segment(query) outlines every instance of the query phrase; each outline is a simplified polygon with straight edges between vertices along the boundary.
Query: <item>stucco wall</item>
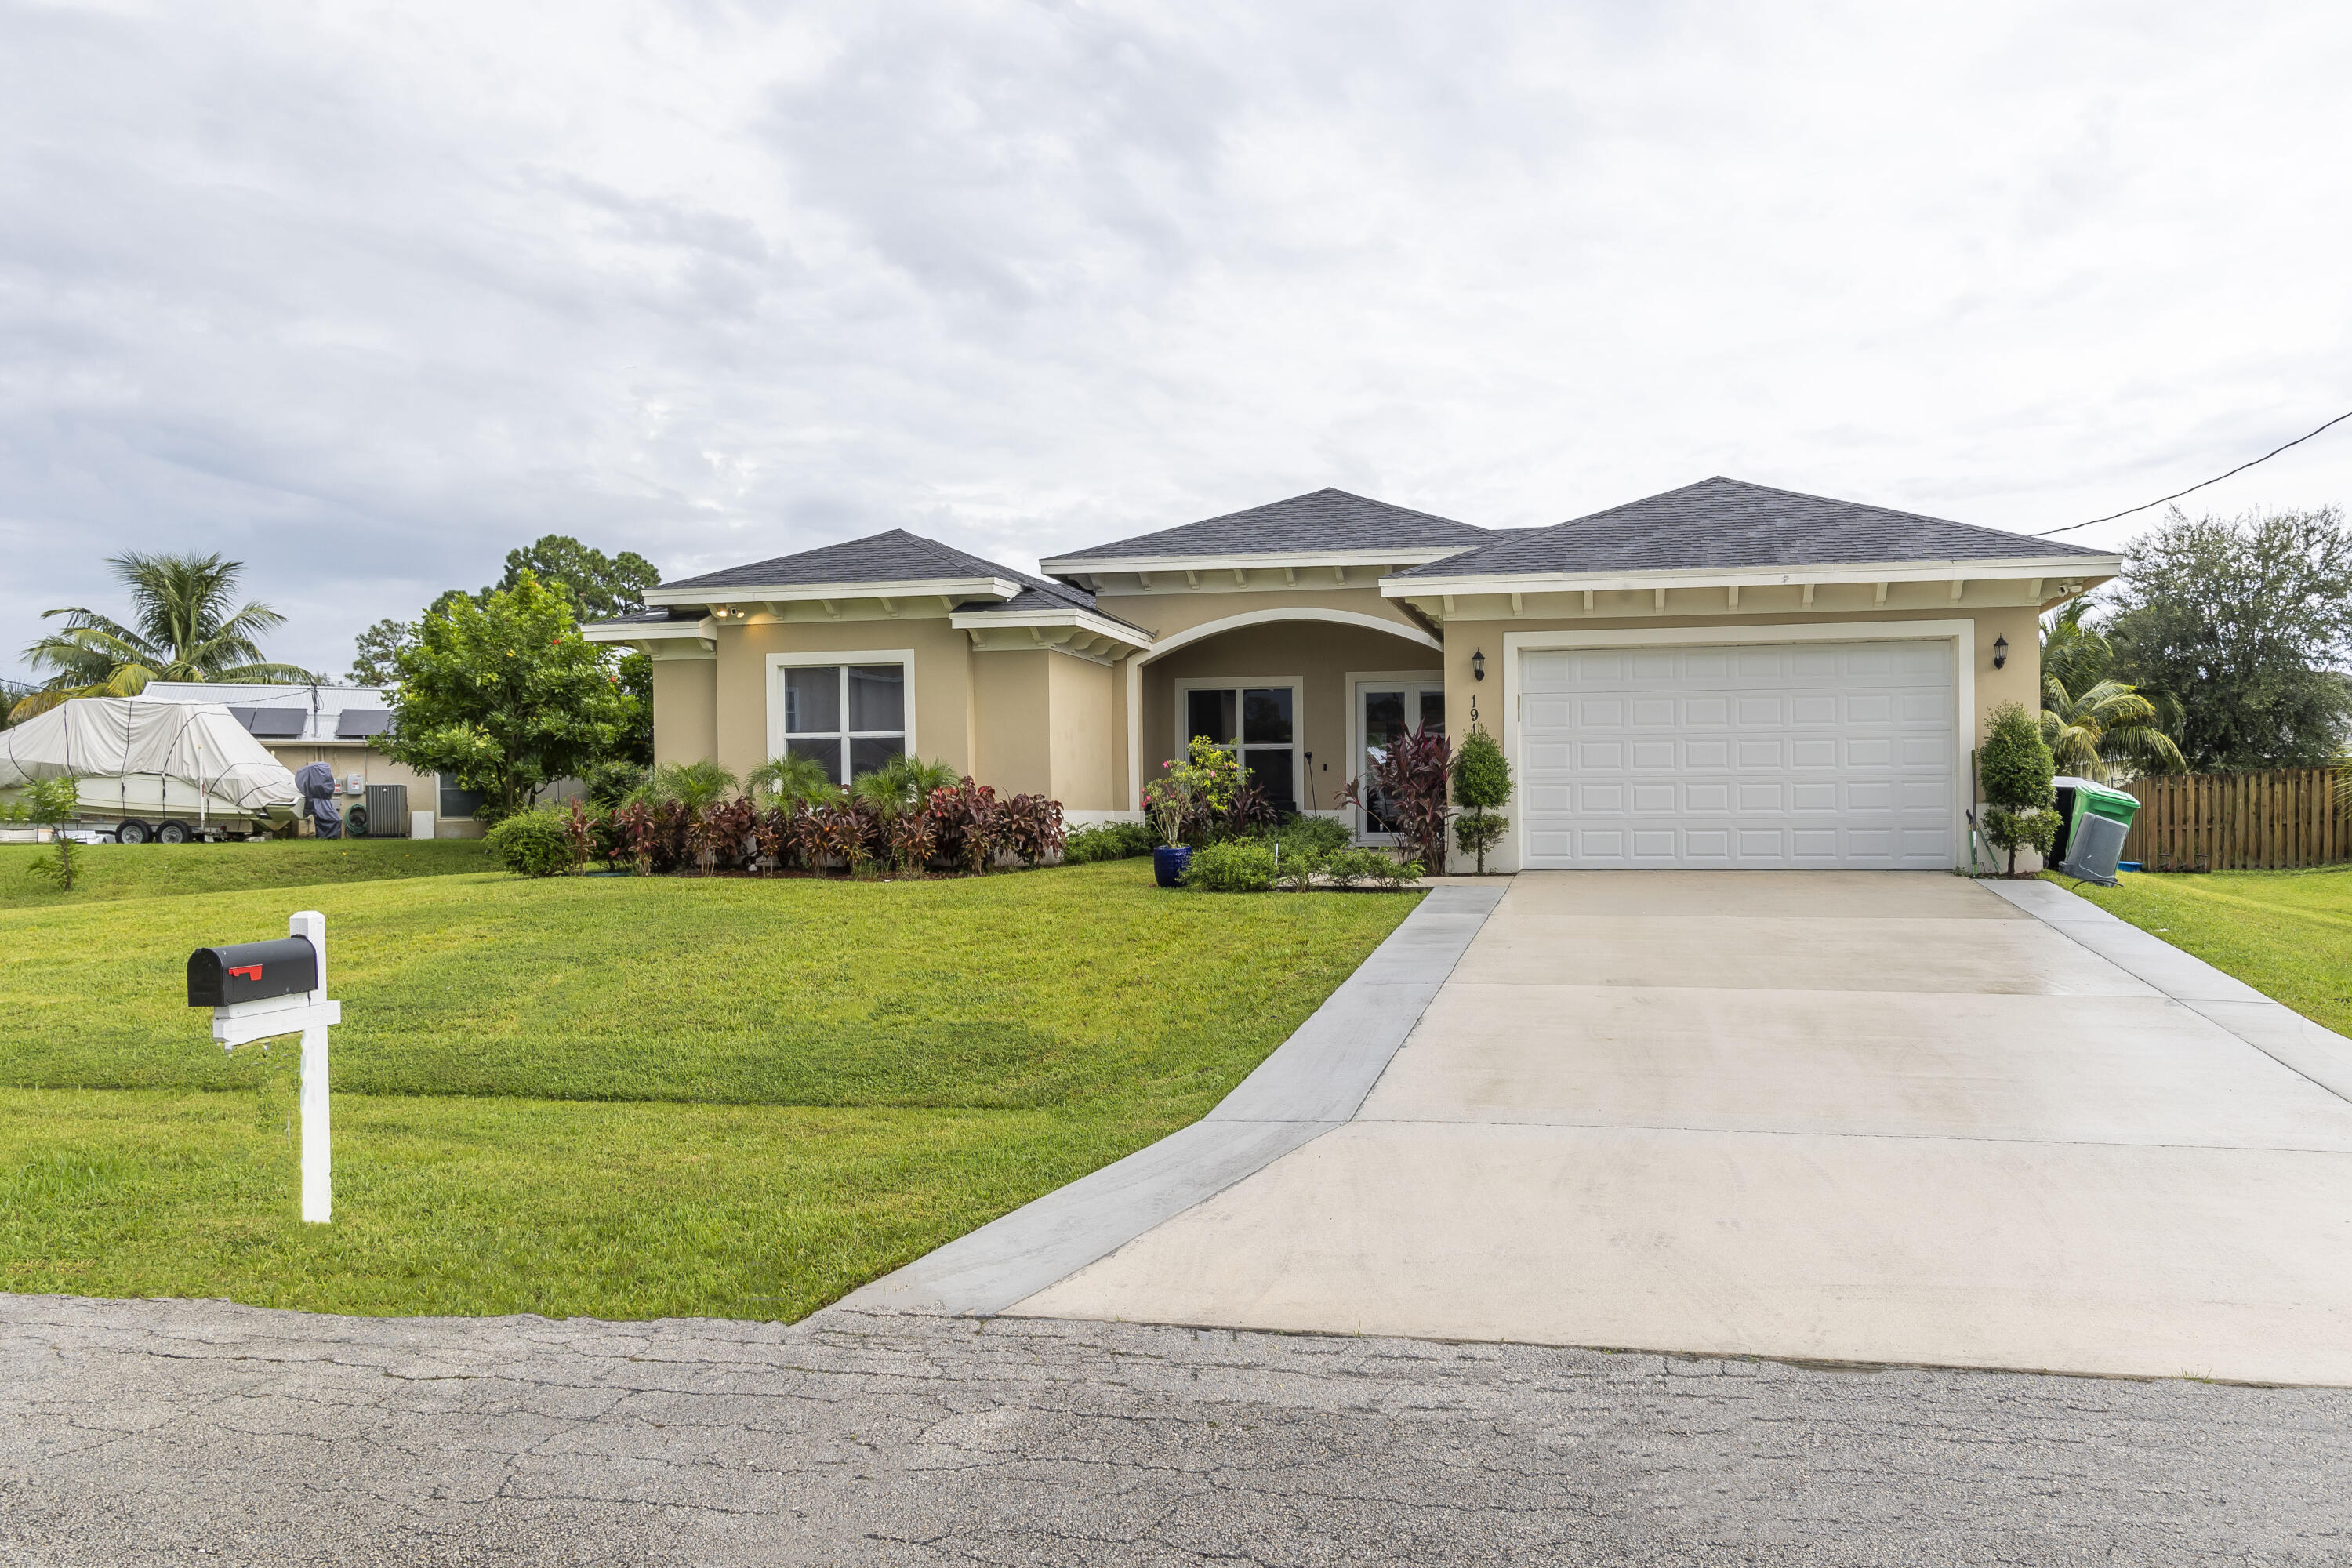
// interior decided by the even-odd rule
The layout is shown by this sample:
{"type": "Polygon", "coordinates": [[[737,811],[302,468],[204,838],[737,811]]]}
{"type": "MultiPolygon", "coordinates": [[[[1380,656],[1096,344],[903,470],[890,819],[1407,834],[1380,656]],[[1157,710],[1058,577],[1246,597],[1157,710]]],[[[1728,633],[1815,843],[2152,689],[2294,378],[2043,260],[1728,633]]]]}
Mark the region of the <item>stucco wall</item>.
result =
{"type": "Polygon", "coordinates": [[[712,760],[718,756],[716,659],[656,658],[651,664],[654,709],[654,757],[657,765],[712,760]]]}
{"type": "Polygon", "coordinates": [[[1116,695],[1124,679],[1116,670],[1081,658],[1058,654],[1047,656],[1050,690],[1050,795],[1069,810],[1103,811],[1118,807],[1117,753],[1124,750],[1124,736],[1118,724],[1119,704],[1116,695]]]}
{"type": "MultiPolygon", "coordinates": [[[[2038,709],[2038,613],[2033,607],[1818,610],[1750,616],[1664,614],[1644,616],[1475,619],[1459,616],[1447,622],[1444,662],[1449,726],[1456,739],[1465,733],[1472,702],[1478,704],[1482,727],[1510,746],[1508,701],[1516,695],[1517,672],[1508,668],[1504,636],[1541,632],[1636,629],[1658,631],[1661,642],[1674,642],[1676,630],[1736,627],[1753,630],[1756,643],[1775,641],[1774,627],[1810,625],[1969,620],[1974,623],[1973,668],[1974,733],[1980,743],[1986,711],[2001,701],[2013,700],[2038,709]],[[1993,643],[2003,637],[2009,644],[2007,663],[2001,670],[1992,668],[1993,643]],[[1486,679],[1473,679],[1472,656],[1482,649],[1486,657],[1486,679]]],[[[1516,868],[1517,837],[1507,840],[1499,863],[1506,868],[1516,868]]],[[[1957,777],[1966,780],[1967,758],[1958,758],[1957,777]]],[[[1966,825],[1961,822],[1955,842],[1965,845],[1966,825]]]]}
{"type": "Polygon", "coordinates": [[[1073,663],[1069,658],[1042,650],[985,652],[974,656],[978,756],[973,776],[1006,795],[1027,793],[1052,794],[1052,663],[1073,663]]]}
{"type": "Polygon", "coordinates": [[[753,623],[719,627],[715,665],[717,757],[725,767],[741,776],[768,761],[771,683],[765,660],[770,653],[869,652],[905,649],[914,652],[912,710],[914,750],[925,760],[939,760],[963,773],[973,770],[973,659],[1017,656],[974,656],[967,635],[953,628],[944,615],[927,618],[845,619],[838,623],[753,623]]]}

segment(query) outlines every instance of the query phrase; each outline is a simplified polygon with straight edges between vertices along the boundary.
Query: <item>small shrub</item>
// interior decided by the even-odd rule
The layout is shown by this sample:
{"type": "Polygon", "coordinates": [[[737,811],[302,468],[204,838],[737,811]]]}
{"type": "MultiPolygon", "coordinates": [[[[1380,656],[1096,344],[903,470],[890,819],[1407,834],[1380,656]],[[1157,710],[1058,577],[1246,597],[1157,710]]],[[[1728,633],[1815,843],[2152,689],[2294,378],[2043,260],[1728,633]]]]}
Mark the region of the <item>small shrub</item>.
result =
{"type": "Polygon", "coordinates": [[[1484,874],[1484,857],[1507,832],[1510,821],[1503,816],[1480,814],[1456,816],[1454,823],[1456,845],[1464,854],[1474,858],[1477,873],[1484,874]]]}
{"type": "Polygon", "coordinates": [[[1999,806],[1988,807],[1983,820],[1987,837],[1995,847],[2008,852],[2008,873],[2014,877],[2017,850],[2029,847],[2046,859],[2054,841],[2059,822],[2056,812],[2049,810],[2019,811],[1999,806]]]}
{"type": "Polygon", "coordinates": [[[1451,812],[1448,788],[1452,761],[1450,743],[1443,732],[1424,727],[1417,727],[1392,740],[1389,745],[1369,752],[1363,772],[1343,791],[1343,801],[1372,816],[1372,797],[1379,797],[1380,816],[1393,821],[1397,839],[1424,861],[1443,866],[1446,851],[1446,826],[1451,812]]]}
{"type": "Polygon", "coordinates": [[[1066,835],[1063,850],[1063,864],[1074,865],[1133,858],[1149,854],[1153,847],[1152,834],[1144,825],[1133,823],[1105,823],[1075,829],[1066,835]]]}
{"type": "Polygon", "coordinates": [[[1218,892],[1251,892],[1269,890],[1274,885],[1276,860],[1272,847],[1263,842],[1237,839],[1206,846],[1193,851],[1183,879],[1185,886],[1218,892]]]}
{"type": "Polygon", "coordinates": [[[1374,848],[1359,847],[1343,850],[1329,857],[1322,872],[1334,886],[1345,889],[1362,881],[1391,889],[1424,874],[1420,861],[1401,862],[1392,856],[1374,848]]]}
{"type": "Polygon", "coordinates": [[[2054,763],[2036,720],[2018,702],[2000,703],[1989,712],[1987,737],[1979,755],[1979,775],[1985,801],[1992,805],[2021,811],[2054,805],[2054,763]]]}
{"type": "Polygon", "coordinates": [[[612,759],[592,765],[582,777],[587,797],[593,805],[608,809],[619,805],[646,783],[648,771],[625,760],[612,759]]]}
{"type": "Polygon", "coordinates": [[[1292,846],[1277,838],[1273,845],[1276,860],[1274,884],[1286,890],[1307,892],[1311,887],[1315,877],[1322,871],[1328,859],[1328,855],[1306,846],[1292,846]]]}
{"type": "Polygon", "coordinates": [[[568,874],[583,862],[566,816],[545,808],[514,813],[500,819],[486,835],[487,847],[494,858],[509,872],[536,879],[568,874]]]}
{"type": "Polygon", "coordinates": [[[1294,853],[1309,853],[1327,857],[1351,847],[1353,834],[1345,821],[1330,817],[1297,815],[1280,823],[1270,834],[1272,840],[1282,845],[1286,859],[1294,853]]]}
{"type": "Polygon", "coordinates": [[[26,791],[16,816],[52,827],[52,852],[39,856],[33,864],[34,874],[65,892],[71,892],[82,871],[83,847],[67,836],[64,825],[78,815],[79,784],[72,778],[53,778],[34,783],[26,791]]]}
{"type": "Polygon", "coordinates": [[[933,789],[927,810],[934,824],[936,856],[975,875],[983,871],[997,847],[998,813],[994,788],[977,784],[967,775],[955,785],[933,789]]]}

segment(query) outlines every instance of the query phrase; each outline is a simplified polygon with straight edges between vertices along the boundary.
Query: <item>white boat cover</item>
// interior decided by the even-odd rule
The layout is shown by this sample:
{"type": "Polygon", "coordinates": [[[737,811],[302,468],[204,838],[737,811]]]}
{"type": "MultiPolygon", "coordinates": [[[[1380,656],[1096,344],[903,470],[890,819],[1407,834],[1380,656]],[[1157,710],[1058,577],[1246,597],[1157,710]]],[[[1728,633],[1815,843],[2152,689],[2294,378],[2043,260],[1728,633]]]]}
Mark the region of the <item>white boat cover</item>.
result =
{"type": "Polygon", "coordinates": [[[84,816],[286,816],[298,799],[292,775],[223,705],[110,698],[74,699],[23,724],[0,731],[0,791],[60,776],[78,778],[84,816]]]}

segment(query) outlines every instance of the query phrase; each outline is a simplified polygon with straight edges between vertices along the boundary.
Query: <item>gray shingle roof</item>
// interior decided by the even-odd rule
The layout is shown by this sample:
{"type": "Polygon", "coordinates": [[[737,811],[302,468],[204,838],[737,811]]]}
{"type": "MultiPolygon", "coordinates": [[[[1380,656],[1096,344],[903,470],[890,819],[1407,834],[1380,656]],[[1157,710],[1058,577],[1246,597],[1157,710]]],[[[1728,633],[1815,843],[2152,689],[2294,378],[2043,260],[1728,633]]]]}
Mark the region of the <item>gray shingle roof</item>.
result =
{"type": "Polygon", "coordinates": [[[1546,528],[1526,531],[1478,549],[1412,569],[1398,575],[1444,578],[1518,574],[1623,572],[2099,555],[2096,550],[1877,507],[1798,493],[1718,477],[1546,528]]]}
{"type": "Polygon", "coordinates": [[[1493,539],[1489,530],[1327,488],[1311,493],[1109,543],[1055,555],[1056,563],[1099,558],[1153,558],[1273,554],[1289,552],[1369,551],[1382,549],[1466,548],[1493,539]]]}
{"type": "Polygon", "coordinates": [[[663,589],[723,588],[930,580],[985,576],[1033,581],[991,562],[898,528],[877,534],[660,584],[663,589]]]}
{"type": "MultiPolygon", "coordinates": [[[[866,537],[660,584],[664,590],[782,587],[819,584],[907,582],[981,577],[1004,579],[1020,585],[1021,591],[1011,600],[980,599],[957,605],[957,614],[1080,609],[1141,633],[1143,629],[1098,608],[1094,595],[1066,584],[1031,575],[903,530],[895,529],[866,537]]],[[[658,607],[597,624],[611,626],[669,617],[668,608],[658,607]]]]}

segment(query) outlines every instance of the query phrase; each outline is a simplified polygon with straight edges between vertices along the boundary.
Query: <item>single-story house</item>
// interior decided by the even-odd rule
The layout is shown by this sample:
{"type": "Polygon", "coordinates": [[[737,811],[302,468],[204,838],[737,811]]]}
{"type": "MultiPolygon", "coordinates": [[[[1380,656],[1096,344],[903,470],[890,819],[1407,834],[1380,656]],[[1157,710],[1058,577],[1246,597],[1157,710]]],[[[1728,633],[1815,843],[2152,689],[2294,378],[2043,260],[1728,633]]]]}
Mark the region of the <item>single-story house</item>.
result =
{"type": "Polygon", "coordinates": [[[485,827],[474,818],[481,796],[460,787],[452,774],[423,774],[373,749],[369,741],[390,727],[390,695],[382,689],[352,686],[151,681],[139,695],[149,700],[222,704],[290,773],[312,763],[324,762],[335,772],[339,809],[345,813],[364,801],[367,785],[404,784],[411,812],[435,812],[434,837],[444,838],[479,837],[485,827]]]}
{"type": "MultiPolygon", "coordinates": [[[[1078,821],[1137,818],[1139,785],[1197,734],[1234,746],[1271,794],[1294,809],[1336,815],[1367,751],[1416,722],[1494,734],[1517,773],[1504,868],[1950,868],[1966,865],[1970,754],[1996,702],[2038,703],[2038,615],[2120,572],[2120,556],[2010,532],[1717,478],[1549,527],[1496,531],[1330,489],[1049,557],[1034,577],[900,530],[660,584],[642,612],[587,627],[590,638],[642,648],[653,659],[656,760],[714,759],[739,774],[786,752],[815,757],[842,780],[901,750],[944,762],[1006,792],[1045,792],[1078,821]]],[[[1354,813],[1359,836],[1381,842],[1381,821],[1354,813]]]]}

